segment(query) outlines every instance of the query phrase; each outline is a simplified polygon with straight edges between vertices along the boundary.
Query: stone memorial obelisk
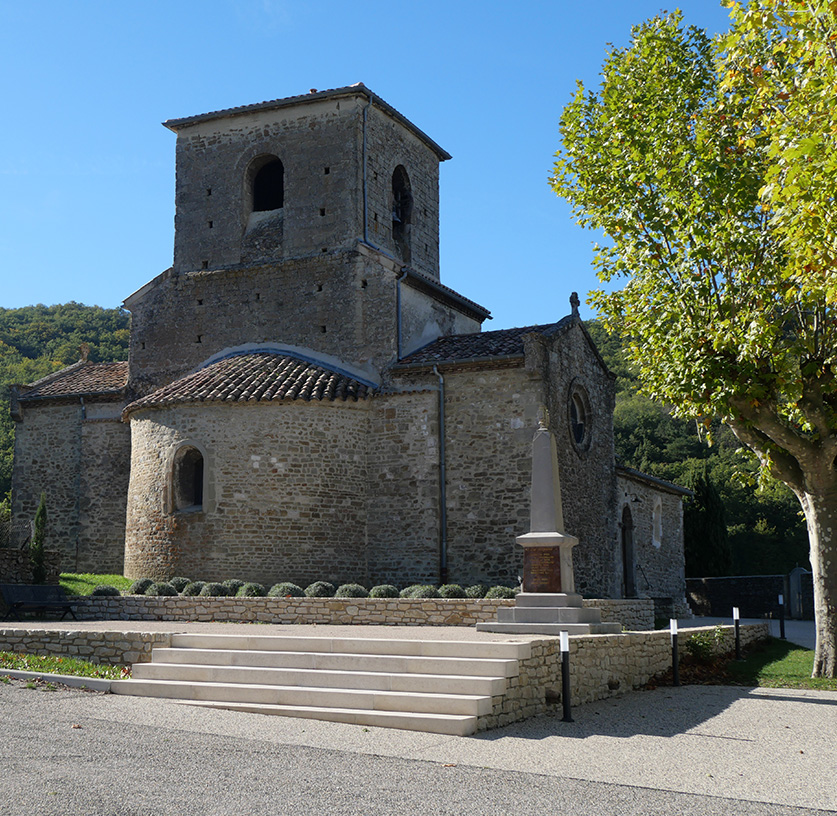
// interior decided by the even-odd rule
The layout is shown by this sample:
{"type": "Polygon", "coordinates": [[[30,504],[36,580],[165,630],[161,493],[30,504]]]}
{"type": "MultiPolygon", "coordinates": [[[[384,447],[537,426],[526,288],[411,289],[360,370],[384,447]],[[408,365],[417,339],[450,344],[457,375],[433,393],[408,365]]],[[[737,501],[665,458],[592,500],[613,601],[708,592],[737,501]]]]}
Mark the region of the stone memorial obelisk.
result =
{"type": "Polygon", "coordinates": [[[574,593],[574,579],[572,559],[572,548],[578,544],[578,539],[564,533],[560,485],[555,438],[546,425],[547,416],[543,410],[532,442],[532,478],[530,492],[530,532],[516,537],[516,542],[524,548],[523,591],[535,593],[574,593]]]}
{"type": "Polygon", "coordinates": [[[530,495],[530,532],[516,537],[516,542],[524,548],[523,591],[515,597],[515,607],[500,607],[497,622],[477,623],[478,631],[556,635],[563,631],[572,634],[604,634],[619,633],[622,627],[617,623],[602,623],[600,609],[584,608],[581,596],[575,593],[572,552],[579,539],[564,532],[556,443],[548,425],[544,409],[532,442],[532,479],[530,495]]]}

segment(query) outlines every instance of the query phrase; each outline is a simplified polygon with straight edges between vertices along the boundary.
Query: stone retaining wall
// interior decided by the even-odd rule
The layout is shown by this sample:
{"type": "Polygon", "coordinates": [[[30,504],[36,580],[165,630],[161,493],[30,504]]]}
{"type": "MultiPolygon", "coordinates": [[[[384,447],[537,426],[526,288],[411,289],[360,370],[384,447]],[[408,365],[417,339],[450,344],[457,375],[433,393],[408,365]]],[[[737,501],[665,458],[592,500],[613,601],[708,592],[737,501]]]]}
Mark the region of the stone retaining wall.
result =
{"type": "Polygon", "coordinates": [[[128,631],[54,630],[35,630],[6,628],[0,630],[0,651],[6,651],[82,659],[92,662],[119,666],[151,661],[151,648],[169,647],[171,637],[170,633],[132,632],[128,631]]]}
{"type": "MultiPolygon", "coordinates": [[[[32,584],[32,572],[28,548],[22,549],[0,548],[0,583],[7,583],[32,584]]],[[[44,556],[46,572],[46,584],[58,584],[62,555],[59,551],[45,551],[44,556]]]]}
{"type": "MultiPolygon", "coordinates": [[[[621,694],[642,687],[655,675],[665,672],[671,665],[671,643],[668,629],[649,632],[633,632],[616,635],[574,636],[570,638],[571,704],[578,705],[621,694]]],[[[559,638],[532,641],[531,657],[520,661],[519,676],[509,679],[505,694],[494,698],[493,712],[479,719],[479,729],[483,730],[502,726],[512,722],[555,711],[556,704],[560,703],[562,683],[559,638]]],[[[741,647],[769,637],[768,623],[740,626],[741,647]]],[[[722,639],[714,643],[715,653],[726,653],[734,650],[734,626],[725,626],[722,639]]],[[[695,632],[714,632],[714,627],[701,627],[680,632],[680,646],[695,632]]]]}
{"type": "MultiPolygon", "coordinates": [[[[96,620],[161,620],[245,622],[293,624],[473,626],[478,622],[495,622],[499,606],[514,606],[514,600],[486,599],[405,599],[271,598],[187,597],[179,596],[124,596],[90,598],[76,610],[79,619],[96,620]]],[[[654,624],[654,605],[651,599],[612,600],[608,599],[586,599],[583,606],[601,608],[603,621],[620,622],[625,629],[636,630],[652,629],[654,624]]]]}

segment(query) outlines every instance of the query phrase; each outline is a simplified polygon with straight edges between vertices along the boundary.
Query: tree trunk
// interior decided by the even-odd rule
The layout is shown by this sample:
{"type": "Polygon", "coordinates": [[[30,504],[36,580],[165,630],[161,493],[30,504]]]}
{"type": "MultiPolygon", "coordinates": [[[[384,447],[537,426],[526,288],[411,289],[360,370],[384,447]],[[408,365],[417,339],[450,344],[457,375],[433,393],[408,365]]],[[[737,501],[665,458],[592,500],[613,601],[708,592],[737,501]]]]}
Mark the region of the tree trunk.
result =
{"type": "Polygon", "coordinates": [[[797,496],[802,506],[807,524],[810,548],[810,559],[813,573],[814,607],[816,626],[816,648],[813,673],[814,677],[837,677],[837,487],[816,494],[799,492],[797,496]]]}

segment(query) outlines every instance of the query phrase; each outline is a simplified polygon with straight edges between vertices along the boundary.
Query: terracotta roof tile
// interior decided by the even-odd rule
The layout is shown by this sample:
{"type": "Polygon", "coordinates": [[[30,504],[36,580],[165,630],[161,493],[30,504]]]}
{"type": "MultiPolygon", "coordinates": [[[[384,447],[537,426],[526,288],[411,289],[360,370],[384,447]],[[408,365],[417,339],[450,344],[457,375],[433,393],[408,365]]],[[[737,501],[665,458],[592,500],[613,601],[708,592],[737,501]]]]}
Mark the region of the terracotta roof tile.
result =
{"type": "Polygon", "coordinates": [[[81,361],[28,385],[20,386],[18,399],[22,401],[56,399],[87,396],[117,396],[123,394],[126,386],[128,374],[128,361],[98,363],[81,361]]]}
{"type": "Polygon", "coordinates": [[[224,358],[153,392],[126,406],[125,415],[141,408],[160,407],[181,403],[208,402],[258,402],[301,399],[333,401],[364,398],[372,393],[373,387],[338,371],[328,368],[323,364],[298,358],[286,353],[268,352],[250,352],[224,358]]]}
{"type": "Polygon", "coordinates": [[[395,368],[403,366],[415,367],[427,365],[509,357],[523,356],[524,352],[523,338],[525,334],[534,333],[550,335],[567,325],[573,318],[569,316],[556,323],[529,326],[486,332],[445,336],[440,338],[404,357],[395,368]]]}

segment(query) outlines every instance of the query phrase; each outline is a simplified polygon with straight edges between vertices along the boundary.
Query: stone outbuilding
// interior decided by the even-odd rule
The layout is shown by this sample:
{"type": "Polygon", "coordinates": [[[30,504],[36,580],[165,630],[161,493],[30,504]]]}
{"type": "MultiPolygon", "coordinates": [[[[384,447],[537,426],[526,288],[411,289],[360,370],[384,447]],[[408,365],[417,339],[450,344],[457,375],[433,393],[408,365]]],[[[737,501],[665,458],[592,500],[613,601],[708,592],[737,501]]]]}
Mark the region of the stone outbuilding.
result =
{"type": "Polygon", "coordinates": [[[79,363],[15,392],[16,441],[12,512],[19,520],[31,517],[41,491],[48,493],[55,541],[65,550],[68,568],[164,578],[177,574],[213,581],[233,577],[257,581],[405,583],[517,584],[523,561],[514,537],[527,530],[531,440],[544,409],[557,443],[566,529],[581,540],[574,553],[577,591],[592,597],[684,597],[681,488],[615,465],[613,442],[614,381],[579,317],[576,298],[568,315],[551,324],[482,332],[489,310],[440,283],[439,265],[439,166],[450,154],[379,97],[361,84],[165,122],[177,136],[174,264],[124,301],[133,316],[128,363],[79,363]]]}

